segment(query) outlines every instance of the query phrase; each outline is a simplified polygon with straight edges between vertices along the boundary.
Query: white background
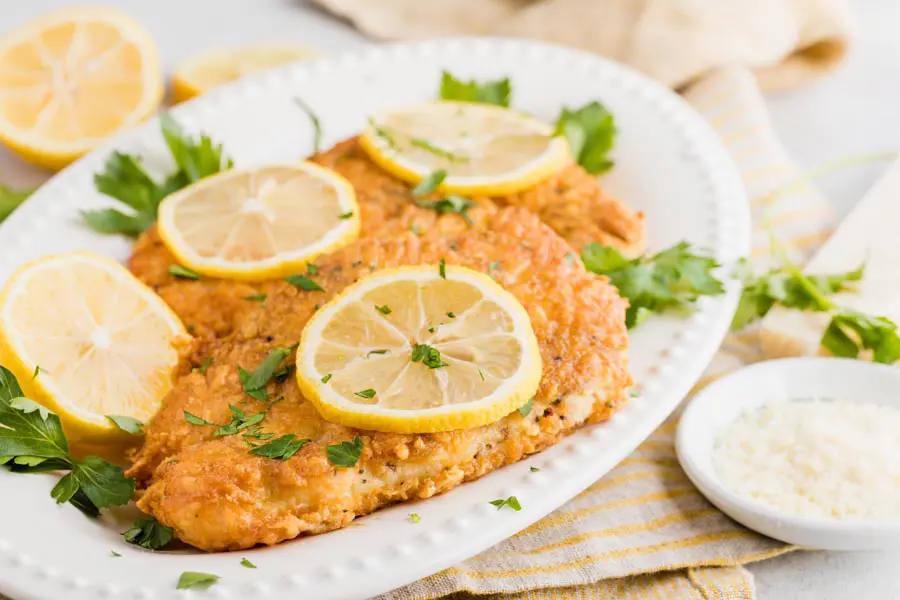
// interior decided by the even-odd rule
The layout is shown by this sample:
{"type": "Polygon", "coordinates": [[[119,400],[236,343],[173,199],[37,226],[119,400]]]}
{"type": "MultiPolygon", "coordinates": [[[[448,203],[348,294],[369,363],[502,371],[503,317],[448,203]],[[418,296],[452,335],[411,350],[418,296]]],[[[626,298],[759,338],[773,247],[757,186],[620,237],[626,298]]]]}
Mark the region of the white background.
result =
{"type": "MultiPolygon", "coordinates": [[[[855,0],[860,29],[850,57],[835,75],[802,90],[768,95],[767,99],[775,128],[803,170],[813,168],[828,161],[879,150],[900,149],[900,3],[895,0],[855,0]]],[[[119,6],[143,23],[158,42],[167,70],[198,51],[244,43],[287,42],[309,45],[329,53],[363,46],[368,42],[346,24],[302,0],[123,0],[91,3],[119,6]]],[[[851,554],[803,552],[752,565],[761,600],[859,600],[900,598],[899,554],[851,554]]],[[[843,171],[817,183],[843,217],[883,171],[884,164],[843,171]]],[[[85,4],[68,0],[0,0],[0,34],[42,13],[59,6],[85,4]]],[[[42,182],[48,175],[23,164],[0,149],[0,182],[18,187],[42,182]]]]}

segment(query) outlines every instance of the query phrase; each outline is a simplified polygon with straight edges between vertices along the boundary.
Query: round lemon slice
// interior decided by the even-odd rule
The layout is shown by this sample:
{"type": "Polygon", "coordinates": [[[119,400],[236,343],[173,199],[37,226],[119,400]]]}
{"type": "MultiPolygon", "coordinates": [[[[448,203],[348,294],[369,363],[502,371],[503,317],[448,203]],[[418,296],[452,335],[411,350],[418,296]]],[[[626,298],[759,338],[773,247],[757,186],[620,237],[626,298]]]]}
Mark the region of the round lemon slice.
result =
{"type": "Polygon", "coordinates": [[[485,275],[463,267],[419,266],[379,271],[357,282],[317,311],[304,329],[297,356],[297,377],[301,390],[327,420],[362,429],[403,433],[423,433],[475,427],[491,423],[526,404],[538,388],[543,363],[527,311],[513,296],[485,275]]]}
{"type": "Polygon", "coordinates": [[[27,396],[59,415],[70,442],[102,445],[133,442],[134,438],[116,428],[107,417],[132,417],[144,422],[155,413],[162,398],[172,387],[178,363],[177,342],[187,335],[181,322],[159,297],[116,262],[93,254],[78,252],[43,258],[24,266],[14,274],[0,294],[0,363],[15,375],[27,396]]]}
{"type": "Polygon", "coordinates": [[[59,169],[95,147],[111,135],[134,126],[156,111],[163,96],[164,88],[157,48],[149,34],[135,21],[120,11],[108,8],[83,8],[57,10],[12,31],[0,40],[0,140],[27,160],[51,169],[59,169]]]}
{"type": "Polygon", "coordinates": [[[360,225],[359,209],[352,186],[340,175],[309,162],[299,164],[266,166],[248,170],[232,170],[205,179],[166,198],[159,206],[158,226],[161,238],[183,265],[201,274],[233,279],[260,280],[283,276],[295,272],[319,255],[347,244],[358,236],[360,225]]]}
{"type": "Polygon", "coordinates": [[[217,86],[252,73],[288,63],[311,58],[318,54],[315,50],[302,46],[287,46],[255,45],[210,51],[193,57],[178,67],[172,79],[173,99],[176,103],[193,98],[217,86]]]}
{"type": "Polygon", "coordinates": [[[491,105],[462,102],[435,102],[417,106],[388,110],[373,116],[361,138],[361,145],[376,163],[394,176],[415,184],[434,171],[443,170],[447,174],[439,190],[451,192],[488,195],[506,195],[532,187],[559,170],[571,159],[567,143],[563,138],[554,136],[553,127],[521,113],[491,105]]]}

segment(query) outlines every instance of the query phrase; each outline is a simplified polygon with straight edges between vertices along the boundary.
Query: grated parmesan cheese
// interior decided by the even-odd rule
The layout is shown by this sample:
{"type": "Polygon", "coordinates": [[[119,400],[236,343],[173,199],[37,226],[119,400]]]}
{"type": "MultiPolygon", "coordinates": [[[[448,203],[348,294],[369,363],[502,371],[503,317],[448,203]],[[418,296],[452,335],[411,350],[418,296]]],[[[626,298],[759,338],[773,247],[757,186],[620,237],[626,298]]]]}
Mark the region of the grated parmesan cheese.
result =
{"type": "Polygon", "coordinates": [[[724,486],[741,496],[793,515],[841,520],[900,520],[900,409],[886,406],[835,401],[795,401],[771,405],[745,412],[717,436],[713,457],[714,467],[724,486]]]}

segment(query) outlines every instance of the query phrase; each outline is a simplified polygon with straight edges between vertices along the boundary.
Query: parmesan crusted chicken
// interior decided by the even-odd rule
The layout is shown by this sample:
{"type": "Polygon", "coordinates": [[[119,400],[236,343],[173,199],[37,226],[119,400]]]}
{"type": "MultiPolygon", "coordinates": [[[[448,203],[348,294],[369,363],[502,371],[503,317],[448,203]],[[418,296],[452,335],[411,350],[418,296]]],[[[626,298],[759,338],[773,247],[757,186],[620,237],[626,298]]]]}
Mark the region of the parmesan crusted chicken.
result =
{"type": "Polygon", "coordinates": [[[501,201],[479,200],[474,227],[468,228],[458,215],[435,216],[432,212],[411,206],[408,187],[372,170],[349,141],[342,150],[319,157],[320,162],[335,165],[358,186],[370,176],[377,191],[360,192],[367,236],[332,254],[318,258],[316,280],[326,291],[307,291],[278,280],[251,285],[225,281],[173,282],[163,273],[170,260],[152,233],[141,241],[131,266],[186,318],[212,335],[199,338],[183,355],[183,375],[148,426],[145,444],[136,455],[130,474],[138,479],[139,507],[173,529],[179,539],[209,551],[240,549],[333,530],[390,503],[431,497],[547,447],[588,422],[604,421],[625,401],[630,383],[626,361],[625,302],[605,279],[586,272],[569,244],[545,222],[567,231],[537,190],[501,201]],[[303,398],[292,375],[267,384],[269,404],[251,398],[242,390],[237,367],[253,370],[274,348],[294,345],[315,308],[376,268],[437,263],[441,260],[490,274],[520,301],[530,315],[544,364],[540,388],[526,417],[517,411],[488,426],[433,434],[404,435],[355,430],[323,420],[310,402],[303,398]],[[215,426],[188,424],[184,411],[212,423],[228,423],[232,405],[251,415],[265,411],[260,429],[277,435],[291,434],[312,440],[286,461],[249,454],[250,447],[241,434],[215,437],[215,426]],[[364,444],[356,467],[338,467],[328,462],[325,447],[359,437],[364,444]],[[430,226],[421,236],[408,231],[411,221],[430,226]],[[264,303],[244,300],[249,294],[267,294],[264,303]],[[203,373],[190,367],[207,364],[203,373]],[[522,204],[532,210],[502,205],[522,204]]]}
{"type": "MultiPolygon", "coordinates": [[[[616,247],[630,255],[638,254],[644,247],[643,215],[632,211],[620,202],[606,195],[595,178],[574,163],[533,188],[515,195],[494,198],[480,197],[472,198],[476,205],[466,212],[471,225],[458,214],[438,215],[435,210],[417,206],[410,185],[391,176],[371,162],[354,137],[314,157],[314,161],[343,175],[356,189],[362,220],[361,236],[381,240],[410,232],[425,236],[449,236],[490,226],[490,219],[500,208],[521,206],[530,210],[566,240],[577,253],[586,243],[597,242],[616,247]]],[[[267,285],[205,278],[199,283],[171,276],[167,269],[178,260],[165,248],[154,227],[137,241],[129,266],[136,276],[152,287],[176,311],[193,333],[203,337],[222,337],[228,335],[244,313],[255,308],[245,298],[259,293],[259,289],[267,285]]]]}

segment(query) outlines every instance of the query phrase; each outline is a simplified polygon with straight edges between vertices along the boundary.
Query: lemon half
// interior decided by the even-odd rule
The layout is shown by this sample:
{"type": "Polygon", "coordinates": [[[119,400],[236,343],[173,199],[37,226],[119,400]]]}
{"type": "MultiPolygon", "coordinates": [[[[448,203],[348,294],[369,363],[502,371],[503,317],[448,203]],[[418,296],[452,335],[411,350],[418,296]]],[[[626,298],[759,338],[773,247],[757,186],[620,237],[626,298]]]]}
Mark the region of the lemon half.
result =
{"type": "Polygon", "coordinates": [[[218,277],[247,280],[261,280],[283,276],[303,268],[318,255],[345,245],[357,237],[360,229],[359,209],[352,186],[341,175],[309,162],[290,165],[274,165],[246,170],[232,170],[202,180],[168,197],[160,204],[158,225],[161,238],[183,265],[199,273],[218,277]]]}
{"type": "Polygon", "coordinates": [[[50,169],[59,169],[90,150],[115,133],[133,127],[155,112],[163,96],[164,88],[157,49],[149,34],[135,21],[120,11],[108,8],[83,8],[57,10],[12,31],[0,40],[0,139],[25,159],[50,169]]]}
{"type": "Polygon", "coordinates": [[[284,64],[314,57],[318,54],[315,50],[302,46],[268,45],[255,45],[209,51],[191,58],[178,67],[172,79],[173,99],[177,104],[202,94],[217,86],[252,73],[284,64]]]}
{"type": "Polygon", "coordinates": [[[59,415],[70,442],[97,444],[127,442],[129,437],[113,427],[106,416],[129,416],[145,422],[155,413],[163,396],[171,389],[178,362],[176,343],[187,335],[181,322],[159,297],[115,261],[89,253],[77,252],[39,259],[23,267],[14,274],[0,294],[0,363],[14,374],[27,395],[59,415]]]}
{"type": "Polygon", "coordinates": [[[325,420],[363,429],[403,433],[423,433],[475,427],[494,422],[527,403],[539,386],[543,362],[528,314],[515,297],[485,275],[462,267],[433,265],[379,271],[359,281],[317,311],[304,330],[297,356],[297,379],[304,396],[314,403],[325,420]]]}
{"type": "Polygon", "coordinates": [[[491,105],[462,102],[434,102],[417,106],[387,110],[373,116],[361,139],[361,145],[376,163],[394,176],[412,183],[418,182],[434,171],[444,170],[447,175],[439,189],[450,192],[489,195],[511,194],[532,187],[561,169],[571,159],[567,141],[555,135],[551,126],[521,113],[491,105]]]}

